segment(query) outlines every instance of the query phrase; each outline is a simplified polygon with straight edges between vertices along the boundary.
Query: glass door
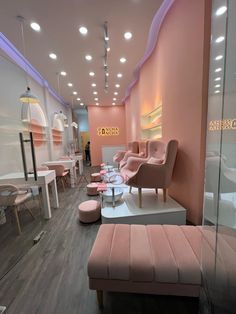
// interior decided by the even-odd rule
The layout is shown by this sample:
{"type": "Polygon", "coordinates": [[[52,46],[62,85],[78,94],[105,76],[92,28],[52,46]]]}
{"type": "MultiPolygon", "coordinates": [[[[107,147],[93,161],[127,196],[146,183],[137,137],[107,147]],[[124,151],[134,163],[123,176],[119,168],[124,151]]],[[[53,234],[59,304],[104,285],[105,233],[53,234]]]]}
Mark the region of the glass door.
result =
{"type": "MultiPolygon", "coordinates": [[[[16,185],[19,189],[18,193],[24,195],[29,192],[33,194],[29,201],[21,206],[18,214],[19,222],[22,232],[20,236],[18,234],[18,225],[13,206],[5,206],[1,202],[0,211],[0,280],[33,245],[33,238],[41,231],[44,220],[41,214],[41,202],[37,185],[37,176],[34,171],[37,166],[37,161],[38,155],[43,153],[48,154],[48,150],[46,140],[46,123],[37,120],[42,112],[38,109],[28,106],[22,104],[19,99],[21,94],[25,91],[26,87],[25,72],[14,63],[0,50],[0,119],[0,185],[9,184],[16,185]],[[34,180],[27,181],[27,176],[33,176],[34,180]],[[30,137],[34,137],[34,142],[30,141],[30,137]],[[34,218],[30,215],[30,210],[33,214],[34,218]],[[19,181],[19,177],[23,178],[19,181]]],[[[0,192],[0,198],[8,193],[8,189],[0,192]]],[[[43,91],[38,95],[43,103],[43,91]]]]}

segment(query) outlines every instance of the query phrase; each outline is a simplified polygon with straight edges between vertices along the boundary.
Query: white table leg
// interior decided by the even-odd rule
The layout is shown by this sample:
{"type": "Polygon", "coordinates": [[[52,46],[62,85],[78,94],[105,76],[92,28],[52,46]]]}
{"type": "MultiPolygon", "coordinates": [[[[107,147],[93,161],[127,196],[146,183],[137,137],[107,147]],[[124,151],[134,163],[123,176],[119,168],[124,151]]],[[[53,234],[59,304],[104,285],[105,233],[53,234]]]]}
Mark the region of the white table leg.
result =
{"type": "Polygon", "coordinates": [[[59,203],[57,189],[56,179],[55,179],[51,182],[52,192],[55,206],[54,204],[55,209],[56,208],[59,208],[59,203]]]}
{"type": "Polygon", "coordinates": [[[79,172],[81,176],[83,173],[83,159],[79,159],[79,172]]]}
{"type": "Polygon", "coordinates": [[[71,167],[70,170],[70,184],[73,189],[75,186],[75,176],[74,171],[75,173],[75,167],[71,167]]]}
{"type": "Polygon", "coordinates": [[[46,184],[41,186],[42,190],[43,209],[44,214],[44,218],[46,219],[50,219],[52,217],[51,213],[51,209],[49,196],[48,185],[46,184]]]}
{"type": "Polygon", "coordinates": [[[73,167],[74,171],[74,176],[76,182],[77,180],[77,174],[76,169],[76,165],[73,167]]]}

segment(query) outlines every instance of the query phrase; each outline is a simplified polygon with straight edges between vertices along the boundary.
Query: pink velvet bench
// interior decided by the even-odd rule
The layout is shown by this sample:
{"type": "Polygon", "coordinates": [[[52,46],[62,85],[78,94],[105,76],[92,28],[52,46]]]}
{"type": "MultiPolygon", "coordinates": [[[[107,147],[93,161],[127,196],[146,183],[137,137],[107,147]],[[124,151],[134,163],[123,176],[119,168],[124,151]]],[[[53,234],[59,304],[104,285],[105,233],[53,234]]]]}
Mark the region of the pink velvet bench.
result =
{"type": "Polygon", "coordinates": [[[100,227],[88,261],[88,267],[89,285],[90,289],[97,291],[97,295],[99,306],[103,307],[103,291],[131,292],[137,293],[198,297],[200,292],[201,278],[200,260],[201,250],[201,239],[202,231],[201,227],[189,226],[161,225],[146,225],[105,224],[100,227]]]}

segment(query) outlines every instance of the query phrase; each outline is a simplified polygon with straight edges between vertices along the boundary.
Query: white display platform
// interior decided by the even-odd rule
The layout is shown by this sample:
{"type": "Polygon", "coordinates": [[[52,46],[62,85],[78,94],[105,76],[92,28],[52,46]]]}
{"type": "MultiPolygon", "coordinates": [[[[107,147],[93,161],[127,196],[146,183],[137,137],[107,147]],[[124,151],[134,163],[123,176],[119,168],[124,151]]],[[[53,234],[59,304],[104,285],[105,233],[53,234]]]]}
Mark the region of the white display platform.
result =
{"type": "Polygon", "coordinates": [[[158,197],[157,196],[154,189],[142,189],[142,201],[143,207],[141,208],[138,207],[138,190],[132,187],[132,192],[131,194],[125,191],[121,202],[116,202],[116,206],[113,208],[111,203],[104,203],[101,214],[102,214],[102,223],[113,223],[136,224],[169,224],[182,225],[186,224],[186,209],[184,208],[174,200],[171,197],[167,196],[167,201],[164,203],[162,194],[160,189],[158,197]]]}

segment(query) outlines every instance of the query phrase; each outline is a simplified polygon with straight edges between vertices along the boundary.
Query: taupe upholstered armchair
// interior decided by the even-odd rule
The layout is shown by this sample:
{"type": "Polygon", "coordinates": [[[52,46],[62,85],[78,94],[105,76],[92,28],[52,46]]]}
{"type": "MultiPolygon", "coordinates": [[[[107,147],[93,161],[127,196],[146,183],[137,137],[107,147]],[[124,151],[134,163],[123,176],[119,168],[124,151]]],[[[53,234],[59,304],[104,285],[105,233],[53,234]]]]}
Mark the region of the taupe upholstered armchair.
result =
{"type": "Polygon", "coordinates": [[[167,189],[171,183],[172,175],[176,158],[178,146],[178,142],[175,140],[170,140],[167,145],[161,142],[157,141],[149,141],[149,153],[148,158],[144,159],[137,158],[133,157],[129,158],[127,164],[120,170],[125,180],[127,185],[131,187],[137,187],[139,195],[139,207],[142,208],[142,188],[153,188],[157,192],[159,188],[163,189],[163,194],[164,202],[166,202],[166,195],[167,189]]]}
{"type": "Polygon", "coordinates": [[[127,152],[132,153],[138,153],[139,148],[138,143],[137,141],[133,141],[128,143],[128,150],[126,151],[117,151],[113,158],[113,162],[119,163],[118,164],[118,168],[120,163],[120,162],[124,157],[127,152]]]}
{"type": "Polygon", "coordinates": [[[131,157],[135,157],[146,158],[148,154],[148,141],[139,141],[138,144],[138,152],[126,152],[123,158],[120,162],[120,168],[124,167],[127,163],[128,159],[131,157]]]}

